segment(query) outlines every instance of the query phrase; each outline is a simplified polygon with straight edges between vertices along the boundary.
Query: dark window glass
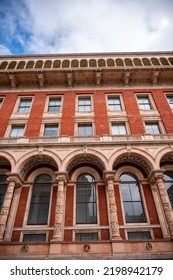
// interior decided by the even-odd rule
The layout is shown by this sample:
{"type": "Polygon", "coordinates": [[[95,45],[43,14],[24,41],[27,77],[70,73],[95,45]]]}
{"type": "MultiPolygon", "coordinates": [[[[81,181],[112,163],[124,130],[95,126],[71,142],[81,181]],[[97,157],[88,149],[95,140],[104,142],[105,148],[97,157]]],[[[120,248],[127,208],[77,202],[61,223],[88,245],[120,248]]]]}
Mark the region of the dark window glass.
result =
{"type": "Polygon", "coordinates": [[[146,127],[147,133],[152,134],[160,134],[161,133],[159,127],[160,126],[156,123],[146,123],[146,127]]]}
{"type": "Polygon", "coordinates": [[[1,107],[3,100],[4,99],[0,98],[0,107],[1,107]]]}
{"type": "Polygon", "coordinates": [[[140,240],[151,239],[151,235],[149,231],[141,231],[137,232],[130,232],[126,233],[128,234],[128,239],[131,240],[140,240]]]}
{"type": "Polygon", "coordinates": [[[20,102],[18,110],[19,113],[28,113],[30,109],[32,99],[31,98],[27,99],[23,98],[25,99],[21,99],[20,102]]]}
{"type": "Polygon", "coordinates": [[[31,200],[29,213],[28,220],[28,224],[34,224],[32,225],[39,224],[47,224],[49,209],[50,198],[51,186],[51,177],[48,175],[39,175],[36,179],[34,183],[33,188],[31,200]]]}
{"type": "Polygon", "coordinates": [[[46,234],[24,234],[23,237],[23,241],[30,242],[39,242],[46,241],[46,234]]]}
{"type": "Polygon", "coordinates": [[[89,124],[78,124],[78,136],[92,136],[93,134],[92,128],[92,124],[88,123],[89,124]]]}
{"type": "Polygon", "coordinates": [[[78,111],[91,111],[91,98],[89,97],[79,97],[78,100],[78,111]]]}
{"type": "Polygon", "coordinates": [[[124,174],[123,174],[120,179],[121,181],[121,190],[123,202],[125,217],[127,223],[135,223],[146,222],[145,214],[144,213],[143,206],[142,202],[139,188],[138,183],[136,179],[132,174],[128,173],[124,174]]]}
{"type": "Polygon", "coordinates": [[[173,210],[173,172],[169,171],[167,171],[166,173],[165,171],[164,177],[164,181],[165,185],[170,201],[170,202],[173,210]]]}
{"type": "Polygon", "coordinates": [[[47,124],[46,123],[44,130],[44,136],[55,137],[53,136],[58,136],[58,125],[56,124],[49,124],[51,125],[47,124]]]}
{"type": "Polygon", "coordinates": [[[139,96],[141,97],[137,97],[138,101],[139,107],[141,110],[151,110],[152,108],[150,102],[149,97],[145,96],[139,96]]]}
{"type": "Polygon", "coordinates": [[[51,98],[49,99],[48,112],[60,112],[61,108],[61,98],[51,98]]]}
{"type": "Polygon", "coordinates": [[[7,181],[7,176],[5,175],[0,175],[0,212],[3,205],[4,198],[6,193],[8,184],[7,181]]]}
{"type": "Polygon", "coordinates": [[[78,241],[87,241],[98,240],[98,233],[96,232],[86,232],[84,233],[76,233],[75,236],[75,240],[78,241]]]}
{"type": "Polygon", "coordinates": [[[122,110],[121,102],[119,97],[115,97],[111,96],[113,97],[108,97],[108,106],[109,110],[114,110],[112,111],[116,110],[114,111],[118,110],[122,110]]]}
{"type": "Polygon", "coordinates": [[[96,199],[96,187],[94,178],[91,175],[87,174],[84,174],[80,175],[77,181],[76,192],[76,223],[79,224],[90,224],[97,223],[97,218],[96,199]]]}

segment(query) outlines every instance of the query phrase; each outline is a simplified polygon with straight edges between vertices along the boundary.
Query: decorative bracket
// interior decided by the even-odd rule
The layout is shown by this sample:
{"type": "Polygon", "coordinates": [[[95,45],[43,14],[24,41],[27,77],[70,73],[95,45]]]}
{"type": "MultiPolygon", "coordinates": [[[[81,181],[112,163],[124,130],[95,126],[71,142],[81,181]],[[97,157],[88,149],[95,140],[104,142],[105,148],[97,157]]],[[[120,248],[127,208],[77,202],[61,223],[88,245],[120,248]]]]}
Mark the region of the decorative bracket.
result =
{"type": "Polygon", "coordinates": [[[17,83],[16,79],[14,75],[11,74],[8,76],[10,81],[11,87],[11,89],[15,89],[17,85],[17,83]]]}
{"type": "Polygon", "coordinates": [[[157,86],[159,77],[159,73],[161,72],[158,71],[154,71],[152,77],[152,82],[153,86],[157,86]]]}
{"type": "Polygon", "coordinates": [[[96,72],[95,77],[96,86],[99,87],[101,86],[101,72],[96,72]]]}
{"type": "Polygon", "coordinates": [[[72,73],[68,73],[66,74],[67,78],[68,87],[71,88],[73,83],[73,77],[72,73]]]}
{"type": "Polygon", "coordinates": [[[40,88],[44,88],[44,77],[43,73],[39,73],[41,74],[37,74],[39,84],[40,88]]]}

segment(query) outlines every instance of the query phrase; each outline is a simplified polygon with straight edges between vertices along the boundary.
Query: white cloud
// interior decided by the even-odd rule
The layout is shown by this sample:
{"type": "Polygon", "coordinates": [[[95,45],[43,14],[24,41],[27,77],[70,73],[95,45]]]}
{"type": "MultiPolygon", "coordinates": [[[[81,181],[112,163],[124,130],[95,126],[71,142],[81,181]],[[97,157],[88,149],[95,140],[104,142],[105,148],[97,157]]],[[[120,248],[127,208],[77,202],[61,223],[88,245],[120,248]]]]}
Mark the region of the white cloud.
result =
{"type": "Polygon", "coordinates": [[[10,50],[5,46],[4,45],[0,45],[0,56],[1,54],[4,55],[11,55],[12,54],[10,50]]]}
{"type": "Polygon", "coordinates": [[[15,36],[27,53],[46,53],[69,52],[95,52],[138,51],[161,50],[172,50],[173,25],[173,20],[172,16],[173,4],[173,0],[98,0],[100,1],[92,0],[36,0],[26,0],[22,1],[25,6],[21,5],[21,0],[10,0],[16,3],[13,10],[13,13],[8,11],[7,18],[10,19],[10,29],[9,36],[15,36]],[[25,33],[27,31],[28,38],[25,33]]]}

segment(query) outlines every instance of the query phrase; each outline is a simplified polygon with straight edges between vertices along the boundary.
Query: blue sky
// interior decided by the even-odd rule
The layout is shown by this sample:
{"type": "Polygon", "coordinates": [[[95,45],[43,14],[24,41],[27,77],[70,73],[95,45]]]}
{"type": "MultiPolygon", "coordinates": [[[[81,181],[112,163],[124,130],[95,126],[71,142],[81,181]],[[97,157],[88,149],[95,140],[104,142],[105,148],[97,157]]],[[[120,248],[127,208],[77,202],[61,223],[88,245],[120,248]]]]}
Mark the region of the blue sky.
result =
{"type": "Polygon", "coordinates": [[[141,51],[173,51],[173,0],[0,0],[0,55],[21,54],[40,54],[88,52],[108,52],[141,51]]]}

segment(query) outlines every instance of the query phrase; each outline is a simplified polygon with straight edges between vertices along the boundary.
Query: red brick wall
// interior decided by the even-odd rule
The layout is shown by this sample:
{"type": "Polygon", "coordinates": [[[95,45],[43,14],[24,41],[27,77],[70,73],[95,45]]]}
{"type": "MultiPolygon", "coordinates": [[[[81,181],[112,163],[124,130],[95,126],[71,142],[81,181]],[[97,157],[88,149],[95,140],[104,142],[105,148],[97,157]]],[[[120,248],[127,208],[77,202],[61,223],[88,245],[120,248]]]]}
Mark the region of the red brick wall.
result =
{"type": "Polygon", "coordinates": [[[14,222],[14,227],[22,227],[23,223],[23,221],[25,213],[27,200],[29,191],[29,187],[23,187],[21,191],[21,193],[18,207],[16,215],[15,224],[14,222]]]}
{"type": "Polygon", "coordinates": [[[25,136],[28,137],[35,137],[39,136],[40,132],[40,129],[42,121],[42,117],[44,110],[46,98],[46,93],[42,92],[40,92],[34,95],[36,96],[34,97],[31,110],[30,115],[25,133],[25,136]]]}
{"type": "Polygon", "coordinates": [[[71,91],[72,92],[65,92],[64,95],[63,105],[62,116],[61,129],[61,133],[59,134],[63,135],[74,136],[74,127],[75,109],[75,93],[71,91]]]}
{"type": "Polygon", "coordinates": [[[108,220],[107,205],[106,199],[105,186],[100,186],[98,187],[98,191],[99,207],[99,211],[100,221],[100,225],[108,225],[108,220]]]}
{"type": "Polygon", "coordinates": [[[15,231],[15,229],[12,233],[11,241],[14,242],[19,242],[20,238],[21,231],[15,231]]]}
{"type": "Polygon", "coordinates": [[[160,228],[153,228],[154,238],[157,239],[162,239],[163,237],[162,232],[160,228]]]}
{"type": "Polygon", "coordinates": [[[51,204],[50,219],[49,224],[50,226],[54,226],[55,218],[55,210],[56,206],[57,194],[57,187],[53,187],[52,201],[51,204]]]}
{"type": "Polygon", "coordinates": [[[147,206],[148,212],[151,224],[159,224],[158,216],[156,210],[156,209],[153,198],[151,190],[150,185],[143,185],[143,190],[145,198],[145,199],[147,206]]]}
{"type": "Polygon", "coordinates": [[[144,126],[142,120],[136,99],[134,92],[135,91],[130,90],[128,91],[124,91],[123,94],[124,102],[127,113],[130,129],[131,134],[144,134],[145,132],[144,126]]]}
{"type": "Polygon", "coordinates": [[[66,196],[66,200],[65,221],[65,226],[72,226],[73,224],[73,206],[74,200],[73,202],[74,198],[74,186],[69,186],[67,187],[66,196]]]}
{"type": "Polygon", "coordinates": [[[166,101],[165,93],[164,95],[163,90],[158,89],[156,90],[152,90],[153,97],[158,110],[161,116],[162,121],[164,125],[167,134],[168,133],[173,133],[173,114],[171,109],[169,105],[167,99],[166,101]]]}
{"type": "Polygon", "coordinates": [[[13,111],[17,97],[17,95],[18,94],[9,92],[8,94],[7,92],[3,101],[2,106],[0,109],[0,137],[4,137],[6,130],[8,125],[9,119],[13,111]]]}
{"type": "Polygon", "coordinates": [[[100,135],[109,134],[108,118],[107,114],[107,110],[105,98],[105,92],[103,91],[95,91],[93,96],[95,117],[95,123],[96,135],[100,135]]]}

